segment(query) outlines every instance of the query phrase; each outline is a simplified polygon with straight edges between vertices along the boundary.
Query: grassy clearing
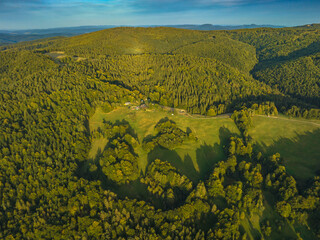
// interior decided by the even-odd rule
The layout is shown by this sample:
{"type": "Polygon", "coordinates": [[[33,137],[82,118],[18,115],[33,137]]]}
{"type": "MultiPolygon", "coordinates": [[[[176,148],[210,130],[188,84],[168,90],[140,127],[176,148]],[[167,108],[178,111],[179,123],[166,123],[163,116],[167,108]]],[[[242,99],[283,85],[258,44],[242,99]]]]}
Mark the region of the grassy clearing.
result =
{"type": "MultiPolygon", "coordinates": [[[[45,55],[49,56],[54,59],[62,59],[69,56],[70,55],[66,55],[65,52],[61,51],[53,51],[55,52],[45,53],[45,55]]],[[[71,57],[76,61],[81,61],[86,59],[86,58],[75,56],[71,57]]]]}
{"type": "MultiPolygon", "coordinates": [[[[114,122],[124,119],[129,122],[138,137],[140,144],[147,135],[154,134],[154,127],[159,120],[166,117],[176,122],[178,127],[184,130],[189,127],[199,140],[195,142],[187,142],[174,150],[163,149],[158,147],[148,153],[139,146],[134,150],[139,154],[139,168],[144,172],[147,165],[156,158],[168,161],[194,182],[204,179],[211,173],[214,163],[226,159],[222,146],[231,134],[240,134],[232,120],[227,116],[212,118],[195,118],[185,115],[173,114],[163,109],[151,109],[134,111],[124,107],[121,107],[111,112],[105,114],[99,107],[88,123],[91,130],[96,129],[103,124],[103,120],[114,122]]],[[[296,119],[290,119],[283,117],[274,118],[263,116],[254,116],[253,121],[255,127],[251,130],[250,134],[262,150],[269,154],[279,152],[284,158],[288,171],[296,177],[304,179],[315,174],[315,170],[320,168],[318,147],[320,143],[320,129],[319,122],[296,119]]],[[[297,239],[298,233],[305,239],[314,239],[313,233],[308,230],[308,226],[293,225],[289,222],[283,220],[272,207],[276,203],[272,194],[265,192],[264,205],[265,209],[261,215],[257,214],[245,217],[241,222],[241,226],[247,234],[248,239],[259,239],[263,236],[260,224],[268,219],[273,230],[271,235],[268,239],[290,239],[297,239]]],[[[151,200],[144,185],[137,181],[130,185],[114,186],[113,190],[123,197],[131,197],[151,201],[157,205],[155,199],[151,200]]],[[[100,138],[93,141],[89,157],[93,158],[107,143],[106,139],[100,138]]]]}
{"type": "Polygon", "coordinates": [[[264,192],[264,203],[265,209],[262,216],[261,220],[262,222],[266,220],[268,220],[270,225],[272,229],[272,232],[268,239],[275,239],[273,240],[280,239],[297,239],[297,236],[295,231],[287,220],[285,220],[270,206],[274,206],[276,204],[276,200],[273,195],[269,192],[264,192]]]}
{"type": "Polygon", "coordinates": [[[259,222],[259,218],[260,219],[258,215],[254,214],[255,215],[251,218],[248,216],[247,216],[242,220],[241,221],[241,225],[247,234],[247,239],[253,240],[256,239],[261,239],[262,234],[261,233],[259,222]]]}
{"type": "MultiPolygon", "coordinates": [[[[301,234],[302,239],[309,240],[317,239],[316,238],[307,226],[302,225],[298,224],[292,224],[287,220],[281,217],[271,206],[273,206],[276,204],[276,200],[274,196],[269,192],[264,192],[264,203],[265,209],[262,216],[260,221],[264,223],[267,219],[272,229],[272,234],[267,239],[277,240],[284,239],[299,239],[297,234],[301,234]]],[[[260,229],[259,232],[262,234],[260,229]]]]}
{"type": "Polygon", "coordinates": [[[108,140],[104,138],[100,138],[98,139],[94,139],[92,142],[91,148],[88,156],[90,160],[91,159],[94,160],[97,154],[97,153],[102,152],[103,152],[103,151],[105,147],[108,142],[108,140]]]}
{"type": "MultiPolygon", "coordinates": [[[[194,181],[201,179],[211,172],[214,163],[224,159],[224,153],[221,144],[224,141],[232,134],[240,134],[233,121],[229,118],[193,118],[177,114],[171,115],[173,113],[158,109],[151,109],[134,111],[124,107],[122,107],[108,113],[104,113],[99,107],[91,118],[89,124],[91,131],[102,125],[103,119],[113,122],[124,119],[129,122],[137,134],[140,144],[147,135],[154,134],[154,127],[159,120],[166,117],[176,122],[179,128],[185,130],[189,127],[198,139],[196,142],[188,142],[180,146],[173,151],[157,148],[149,154],[140,147],[135,149],[140,158],[139,166],[143,172],[149,162],[157,158],[171,162],[175,166],[194,181]]],[[[91,151],[90,150],[91,158],[94,154],[98,150],[98,146],[102,146],[104,144],[102,139],[94,141],[91,151]]]]}
{"type": "Polygon", "coordinates": [[[55,51],[53,52],[47,53],[45,54],[53,58],[62,58],[68,56],[64,54],[66,53],[62,51],[55,51]]]}
{"type": "MultiPolygon", "coordinates": [[[[223,118],[195,118],[166,111],[161,109],[131,110],[125,107],[121,107],[111,112],[105,114],[99,107],[91,118],[89,124],[91,131],[102,125],[103,119],[113,122],[124,119],[128,121],[137,134],[140,144],[147,135],[154,134],[154,126],[161,119],[167,117],[177,123],[178,127],[184,130],[189,127],[198,139],[196,142],[188,142],[176,148],[174,151],[158,148],[148,154],[140,146],[135,149],[140,158],[139,167],[144,172],[148,163],[157,158],[168,161],[195,182],[206,177],[211,171],[214,163],[224,159],[225,157],[221,143],[222,143],[232,134],[240,134],[232,120],[226,116],[223,118]]],[[[286,165],[289,173],[302,180],[312,177],[320,167],[320,153],[319,149],[320,143],[320,128],[319,121],[312,121],[286,118],[281,116],[274,118],[263,116],[255,116],[253,119],[254,127],[249,134],[264,152],[271,154],[279,152],[284,159],[286,165]]],[[[94,158],[95,154],[106,145],[106,140],[102,139],[98,139],[93,142],[89,157],[94,158]]]]}
{"type": "Polygon", "coordinates": [[[313,177],[320,168],[320,153],[319,149],[320,143],[320,128],[319,121],[311,121],[296,119],[290,119],[282,117],[276,118],[270,118],[263,116],[255,116],[253,120],[254,128],[249,133],[264,152],[271,154],[279,152],[284,159],[284,161],[289,173],[293,175],[297,178],[303,180],[313,177]]]}

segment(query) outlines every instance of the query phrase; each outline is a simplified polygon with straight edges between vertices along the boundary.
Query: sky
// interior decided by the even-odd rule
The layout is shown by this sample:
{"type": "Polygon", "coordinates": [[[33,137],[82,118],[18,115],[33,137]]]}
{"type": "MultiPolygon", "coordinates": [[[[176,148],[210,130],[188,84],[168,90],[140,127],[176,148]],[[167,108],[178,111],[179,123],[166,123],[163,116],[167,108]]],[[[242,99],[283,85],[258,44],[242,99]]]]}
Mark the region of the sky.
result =
{"type": "Polygon", "coordinates": [[[286,26],[294,26],[312,23],[320,23],[320,0],[0,0],[0,29],[5,30],[30,29],[62,27],[96,25],[159,25],[192,24],[235,25],[250,24],[268,24],[286,26]]]}

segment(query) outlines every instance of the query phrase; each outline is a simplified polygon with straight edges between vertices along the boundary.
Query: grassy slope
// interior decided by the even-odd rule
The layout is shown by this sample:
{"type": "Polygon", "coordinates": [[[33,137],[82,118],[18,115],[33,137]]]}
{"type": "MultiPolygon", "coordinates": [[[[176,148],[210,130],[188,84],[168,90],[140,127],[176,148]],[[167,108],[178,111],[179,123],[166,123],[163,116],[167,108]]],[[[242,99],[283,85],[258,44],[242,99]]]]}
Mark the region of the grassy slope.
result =
{"type": "MultiPolygon", "coordinates": [[[[176,122],[179,128],[185,130],[188,126],[199,140],[195,142],[188,142],[180,146],[173,151],[161,149],[156,149],[148,155],[140,146],[136,150],[140,157],[139,167],[144,171],[148,163],[156,158],[169,161],[181,171],[194,181],[204,178],[212,169],[214,163],[224,159],[224,154],[220,142],[227,139],[229,133],[239,133],[231,118],[193,118],[176,114],[172,115],[173,114],[163,110],[150,110],[144,111],[142,110],[136,111],[125,108],[119,108],[109,113],[104,113],[98,108],[96,112],[90,119],[90,129],[94,129],[101,125],[104,118],[109,121],[113,122],[124,119],[129,122],[132,127],[136,132],[141,143],[146,136],[150,134],[154,134],[154,126],[162,118],[167,117],[176,122]]],[[[97,151],[98,147],[105,144],[104,140],[94,140],[90,157],[93,157],[93,152],[97,151]]]]}
{"type": "Polygon", "coordinates": [[[316,25],[310,29],[306,28],[261,29],[231,31],[227,32],[232,38],[243,42],[255,47],[257,51],[257,55],[259,62],[255,67],[252,73],[255,78],[269,85],[282,91],[282,92],[298,98],[304,97],[304,99],[315,105],[319,105],[319,86],[320,82],[319,75],[320,70],[318,63],[320,48],[319,38],[320,32],[316,25]],[[316,99],[305,99],[310,97],[316,99]]]}
{"type": "Polygon", "coordinates": [[[309,121],[301,119],[289,119],[284,117],[274,118],[270,118],[263,116],[257,116],[253,118],[254,128],[249,133],[260,146],[262,150],[270,154],[277,152],[279,152],[284,159],[284,162],[290,174],[294,175],[296,178],[304,180],[315,175],[320,168],[320,154],[319,150],[320,142],[320,121],[309,121]]]}
{"type": "MultiPolygon", "coordinates": [[[[154,126],[162,118],[167,117],[174,120],[184,131],[188,126],[197,137],[199,141],[186,143],[172,151],[171,150],[157,149],[148,155],[140,146],[134,150],[140,155],[139,167],[144,171],[148,163],[156,158],[169,161],[183,173],[196,182],[201,179],[205,179],[208,173],[210,173],[215,162],[225,159],[224,153],[220,142],[226,140],[230,133],[239,134],[239,132],[231,119],[227,116],[211,118],[192,117],[169,112],[161,109],[153,109],[134,111],[124,107],[121,107],[111,112],[105,114],[99,107],[89,121],[91,131],[101,125],[103,119],[113,122],[124,119],[129,122],[133,129],[135,130],[140,142],[149,134],[154,134],[154,126]]],[[[317,161],[320,157],[317,149],[320,143],[320,121],[311,121],[300,119],[291,119],[281,116],[277,118],[262,116],[255,116],[253,119],[255,128],[250,131],[250,134],[265,152],[271,154],[276,152],[280,152],[284,159],[289,172],[298,178],[303,179],[314,176],[315,169],[319,169],[320,165],[317,161]]],[[[265,219],[269,219],[273,232],[269,239],[283,239],[283,236],[292,239],[296,238],[298,231],[304,239],[313,239],[314,237],[310,231],[304,226],[293,225],[288,222],[284,222],[282,228],[278,230],[278,221],[282,218],[271,208],[274,204],[274,199],[269,193],[265,193],[265,209],[262,215],[255,214],[252,216],[247,216],[241,223],[242,227],[247,233],[249,239],[255,239],[260,238],[262,234],[259,223],[265,219]]],[[[139,197],[144,200],[148,196],[144,187],[139,182],[117,188],[117,193],[121,196],[128,196],[139,197]]],[[[93,141],[92,148],[90,153],[93,158],[99,147],[103,148],[106,143],[106,139],[98,139],[93,141]]]]}
{"type": "MultiPolygon", "coordinates": [[[[156,149],[148,155],[140,146],[136,150],[140,157],[139,167],[144,171],[149,161],[158,158],[172,162],[181,172],[185,174],[194,181],[205,178],[211,170],[214,163],[224,159],[224,153],[221,145],[221,141],[226,140],[230,133],[239,133],[231,119],[227,118],[194,118],[170,113],[163,110],[144,110],[135,111],[124,108],[119,108],[109,113],[103,113],[99,107],[90,120],[90,128],[93,129],[101,125],[104,118],[109,121],[113,122],[124,119],[127,120],[136,132],[141,143],[146,136],[150,134],[154,134],[154,127],[157,122],[164,117],[168,117],[177,123],[179,127],[184,130],[189,126],[199,141],[186,143],[180,146],[173,151],[161,149],[156,149]]],[[[253,119],[255,127],[250,131],[250,134],[264,152],[271,154],[279,152],[284,159],[284,162],[288,169],[289,173],[293,174],[296,178],[304,180],[315,175],[317,170],[320,169],[320,153],[318,150],[320,143],[320,121],[311,121],[296,119],[289,119],[281,116],[278,118],[270,118],[263,116],[255,116],[253,119]]],[[[103,148],[106,142],[103,138],[99,140],[94,140],[90,156],[93,157],[99,148],[103,148]]]]}

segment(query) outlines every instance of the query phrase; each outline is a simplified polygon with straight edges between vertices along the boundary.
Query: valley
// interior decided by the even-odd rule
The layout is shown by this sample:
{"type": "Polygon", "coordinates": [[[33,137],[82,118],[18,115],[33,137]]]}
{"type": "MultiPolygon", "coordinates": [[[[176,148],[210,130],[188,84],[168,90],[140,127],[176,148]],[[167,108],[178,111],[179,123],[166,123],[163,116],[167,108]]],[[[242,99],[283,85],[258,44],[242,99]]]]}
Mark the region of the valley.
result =
{"type": "Polygon", "coordinates": [[[125,27],[113,28],[70,37],[53,38],[0,46],[0,239],[7,239],[271,239],[318,239],[320,235],[320,151],[320,90],[319,45],[320,31],[318,25],[288,28],[266,28],[212,31],[201,31],[163,27],[125,27]]]}

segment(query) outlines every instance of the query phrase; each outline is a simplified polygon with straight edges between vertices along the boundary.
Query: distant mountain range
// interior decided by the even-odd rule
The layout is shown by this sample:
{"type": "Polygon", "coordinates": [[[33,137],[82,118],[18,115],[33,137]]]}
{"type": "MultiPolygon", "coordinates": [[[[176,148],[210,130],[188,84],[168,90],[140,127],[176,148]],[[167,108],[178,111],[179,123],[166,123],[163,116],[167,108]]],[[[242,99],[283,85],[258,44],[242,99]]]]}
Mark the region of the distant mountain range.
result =
{"type": "Polygon", "coordinates": [[[115,26],[107,25],[109,26],[87,26],[71,27],[59,28],[41,29],[19,30],[0,30],[0,45],[10,44],[15,43],[26,41],[30,41],[40,39],[54,37],[62,36],[67,37],[88,33],[105,29],[110,28],[117,27],[115,26]]]}
{"type": "MultiPolygon", "coordinates": [[[[0,45],[10,44],[19,42],[36,40],[38,39],[62,36],[68,37],[92,32],[110,28],[121,27],[114,25],[100,25],[98,26],[90,26],[68,27],[43,29],[16,30],[0,30],[0,45]]],[[[169,27],[185,29],[209,31],[210,30],[230,30],[241,29],[264,28],[280,28],[286,26],[264,25],[258,25],[254,24],[248,25],[219,25],[205,24],[201,25],[191,24],[186,24],[182,25],[164,25],[165,27],[169,27]]],[[[140,27],[158,27],[163,25],[141,25],[140,27]]],[[[306,25],[301,27],[315,27],[315,23],[310,25],[306,25]]]]}
{"type": "Polygon", "coordinates": [[[246,25],[216,25],[208,24],[204,24],[202,25],[169,25],[166,27],[171,27],[178,28],[194,30],[203,30],[207,31],[212,30],[230,30],[243,29],[262,28],[281,28],[286,26],[267,25],[258,25],[254,24],[246,25]]]}
{"type": "Polygon", "coordinates": [[[38,29],[18,30],[0,30],[0,33],[6,34],[10,34],[15,35],[13,34],[20,35],[47,35],[56,34],[56,36],[60,36],[62,35],[66,36],[83,34],[110,28],[117,27],[113,25],[104,25],[102,26],[88,26],[68,27],[56,28],[42,29],[38,29]]]}

